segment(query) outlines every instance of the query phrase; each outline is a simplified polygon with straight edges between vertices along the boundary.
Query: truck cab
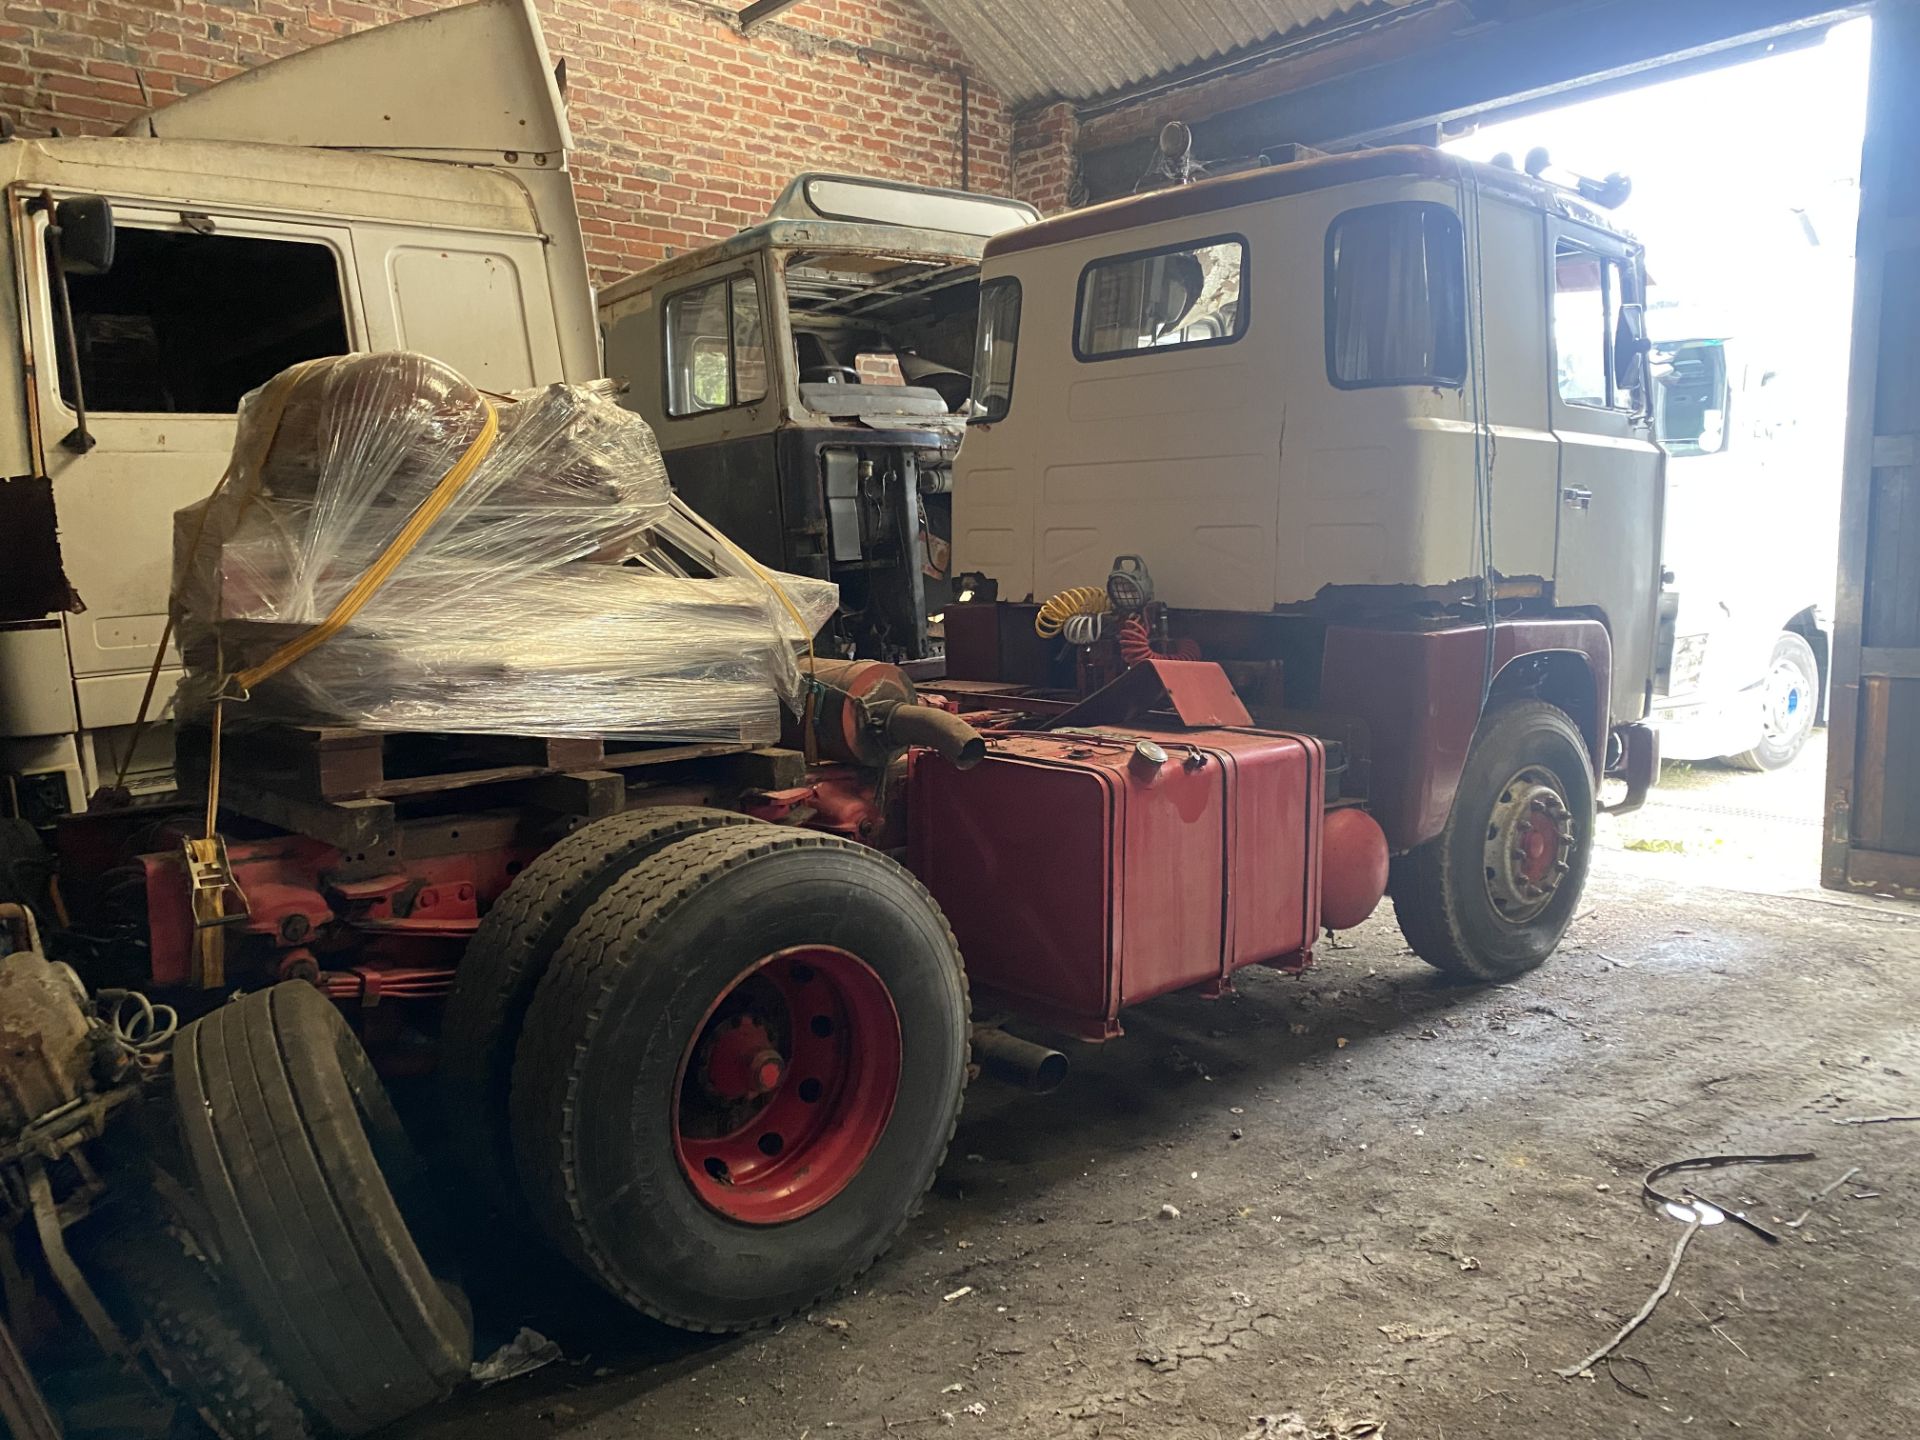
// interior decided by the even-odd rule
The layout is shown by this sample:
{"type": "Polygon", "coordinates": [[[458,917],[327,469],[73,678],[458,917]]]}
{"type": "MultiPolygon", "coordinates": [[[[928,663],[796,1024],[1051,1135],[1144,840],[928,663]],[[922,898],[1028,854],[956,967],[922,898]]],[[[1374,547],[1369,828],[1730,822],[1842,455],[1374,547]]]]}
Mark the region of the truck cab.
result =
{"type": "Polygon", "coordinates": [[[1838,443],[1822,444],[1821,422],[1833,418],[1796,383],[1796,369],[1745,336],[1707,335],[1662,342],[1655,350],[1655,433],[1669,456],[1664,560],[1673,585],[1671,658],[1658,678],[1653,718],[1660,731],[1663,758],[1681,760],[1721,759],[1746,770],[1779,770],[1799,756],[1823,711],[1837,527],[1830,497],[1837,494],[1838,443]],[[1832,483],[1816,484],[1823,469],[1832,483]]]}
{"type": "MultiPolygon", "coordinates": [[[[171,785],[171,730],[160,724],[128,753],[168,614],[172,514],[211,491],[228,459],[240,397],[291,363],[319,355],[394,349],[427,351],[498,391],[599,374],[586,262],[565,161],[572,137],[531,0],[480,0],[294,54],[142,117],[117,137],[14,140],[0,145],[0,176],[7,212],[0,291],[0,408],[0,527],[7,549],[0,589],[0,759],[18,811],[39,820],[82,807],[91,791],[117,782],[137,792],[171,785]]],[[[181,668],[169,645],[145,710],[163,717],[181,668]]]]}
{"type": "Polygon", "coordinates": [[[1036,222],[1038,212],[1018,201],[841,175],[809,173],[790,182],[765,223],[622,280],[599,297],[608,375],[624,386],[623,403],[647,419],[658,437],[677,492],[763,564],[838,583],[843,606],[822,646],[844,655],[910,662],[938,657],[948,587],[952,468],[967,419],[980,255],[987,237],[1036,222]]]}
{"type": "Polygon", "coordinates": [[[1664,455],[1650,432],[1643,247],[1603,213],[1625,187],[1586,181],[1575,189],[1413,146],[1310,157],[1119,200],[995,237],[983,256],[973,415],[954,479],[956,603],[947,609],[949,687],[1085,687],[1121,665],[1203,658],[1225,664],[1257,725],[1284,725],[1338,740],[1346,757],[1341,784],[1381,824],[1396,860],[1394,894],[1407,937],[1424,957],[1478,974],[1486,956],[1544,956],[1570,917],[1603,773],[1628,779],[1624,809],[1641,802],[1658,769],[1647,717],[1657,663],[1664,455]]]}

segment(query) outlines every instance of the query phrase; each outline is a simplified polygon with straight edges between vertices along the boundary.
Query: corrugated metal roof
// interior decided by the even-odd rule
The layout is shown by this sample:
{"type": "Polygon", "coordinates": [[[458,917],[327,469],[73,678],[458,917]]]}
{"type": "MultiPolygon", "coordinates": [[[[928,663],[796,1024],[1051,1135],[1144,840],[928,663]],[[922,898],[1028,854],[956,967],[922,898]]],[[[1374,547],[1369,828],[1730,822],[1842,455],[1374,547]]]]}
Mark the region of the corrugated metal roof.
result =
{"type": "Polygon", "coordinates": [[[1053,98],[1087,100],[1289,33],[1316,27],[1356,11],[1391,8],[1409,0],[920,0],[921,7],[949,32],[989,82],[1014,104],[1053,98]]]}

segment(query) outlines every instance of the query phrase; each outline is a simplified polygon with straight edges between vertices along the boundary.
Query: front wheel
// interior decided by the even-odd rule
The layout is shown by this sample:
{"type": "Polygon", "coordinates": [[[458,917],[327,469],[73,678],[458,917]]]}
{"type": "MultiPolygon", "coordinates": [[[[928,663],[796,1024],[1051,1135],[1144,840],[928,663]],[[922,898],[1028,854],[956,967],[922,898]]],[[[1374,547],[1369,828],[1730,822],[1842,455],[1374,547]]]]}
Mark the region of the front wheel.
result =
{"type": "Polygon", "coordinates": [[[958,951],[942,913],[911,874],[879,852],[816,834],[756,825],[718,829],[676,840],[628,871],[589,907],[548,966],[524,1023],[512,1076],[512,1133],[522,1183],[548,1236],[589,1274],[644,1313],[689,1330],[734,1331],[769,1322],[804,1308],[865,1270],[901,1231],[932,1182],[956,1123],[968,1063],[969,1007],[958,951]]]}
{"type": "Polygon", "coordinates": [[[1573,917],[1588,871],[1594,827],[1595,793],[1590,756],[1578,729],[1564,711],[1539,700],[1501,705],[1484,716],[1463,770],[1443,833],[1394,862],[1389,888],[1403,935],[1421,959],[1452,976],[1485,981],[1508,979],[1540,964],[1556,948],[1573,917]]]}
{"type": "Polygon", "coordinates": [[[1819,667],[1812,648],[1801,635],[1786,630],[1776,638],[1762,690],[1762,738],[1753,748],[1725,759],[1736,768],[1753,771],[1770,771],[1784,768],[1798,756],[1810,737],[1819,707],[1819,667]]]}

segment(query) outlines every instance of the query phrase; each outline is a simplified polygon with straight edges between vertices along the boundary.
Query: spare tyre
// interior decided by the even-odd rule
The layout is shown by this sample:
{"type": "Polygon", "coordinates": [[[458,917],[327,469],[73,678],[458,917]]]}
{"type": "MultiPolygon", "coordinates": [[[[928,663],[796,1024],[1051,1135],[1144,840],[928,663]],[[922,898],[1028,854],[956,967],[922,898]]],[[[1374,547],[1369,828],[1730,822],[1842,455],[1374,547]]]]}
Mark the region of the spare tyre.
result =
{"type": "Polygon", "coordinates": [[[199,1195],[211,1216],[224,1268],[257,1320],[285,1378],[303,1402],[336,1431],[350,1435],[373,1429],[446,1395],[469,1371],[473,1336],[464,1298],[428,1257],[444,1253],[426,1176],[363,1049],[329,999],[302,981],[243,996],[184,1029],[175,1044],[176,1105],[199,1195]]]}

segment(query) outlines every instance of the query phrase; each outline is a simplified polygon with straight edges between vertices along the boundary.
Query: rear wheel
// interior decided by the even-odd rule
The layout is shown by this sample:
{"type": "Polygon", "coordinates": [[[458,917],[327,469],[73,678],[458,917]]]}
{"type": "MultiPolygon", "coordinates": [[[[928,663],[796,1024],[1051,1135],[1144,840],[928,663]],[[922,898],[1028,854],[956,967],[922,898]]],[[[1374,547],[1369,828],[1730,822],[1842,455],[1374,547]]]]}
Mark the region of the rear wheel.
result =
{"type": "Polygon", "coordinates": [[[549,1237],[602,1284],[648,1315],[688,1329],[730,1332],[769,1322],[806,1307],[869,1267],[917,1209],[939,1166],[958,1116],[968,1057],[968,1004],[957,948],[939,908],[905,869],[875,851],[816,834],[753,827],[682,838],[628,872],[589,909],[548,968],[527,1018],[513,1076],[514,1144],[523,1184],[549,1237]]]}
{"type": "Polygon", "coordinates": [[[1595,802],[1590,757],[1578,729],[1564,712],[1545,702],[1525,701],[1502,706],[1484,716],[1464,767],[1447,824],[1438,837],[1395,861],[1389,886],[1402,932],[1419,957],[1448,974],[1476,980],[1503,980],[1537,966],[1555,949],[1574,915],[1590,861],[1595,802]]]}
{"type": "Polygon", "coordinates": [[[1785,767],[1798,756],[1810,737],[1819,709],[1820,682],[1818,662],[1810,645],[1801,635],[1787,630],[1777,637],[1761,693],[1763,737],[1752,749],[1726,758],[1728,765],[1751,771],[1770,771],[1785,767]]]}
{"type": "Polygon", "coordinates": [[[507,1114],[512,1062],[525,1010],[556,949],[587,908],[627,870],[674,840],[703,830],[758,823],[744,814],[697,807],[673,806],[635,810],[585,825],[541,854],[515,878],[481,922],[463,956],[442,1026],[439,1079],[456,1156],[487,1207],[518,1218],[525,1209],[514,1174],[507,1114]]]}

